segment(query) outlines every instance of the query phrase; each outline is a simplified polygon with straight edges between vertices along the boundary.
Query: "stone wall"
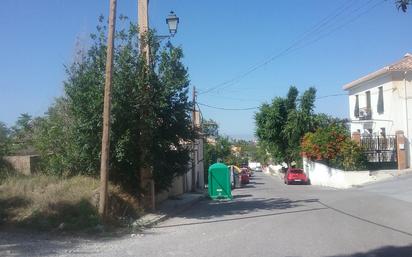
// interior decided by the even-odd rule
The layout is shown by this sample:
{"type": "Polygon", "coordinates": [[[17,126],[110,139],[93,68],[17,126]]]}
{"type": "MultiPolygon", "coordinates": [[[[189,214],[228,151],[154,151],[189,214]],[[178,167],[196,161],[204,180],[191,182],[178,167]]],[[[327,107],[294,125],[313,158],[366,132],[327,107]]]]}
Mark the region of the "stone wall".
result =
{"type": "Polygon", "coordinates": [[[39,156],[37,155],[27,155],[23,156],[7,156],[3,157],[3,160],[14,170],[25,175],[30,175],[36,173],[38,169],[39,160],[39,156]]]}

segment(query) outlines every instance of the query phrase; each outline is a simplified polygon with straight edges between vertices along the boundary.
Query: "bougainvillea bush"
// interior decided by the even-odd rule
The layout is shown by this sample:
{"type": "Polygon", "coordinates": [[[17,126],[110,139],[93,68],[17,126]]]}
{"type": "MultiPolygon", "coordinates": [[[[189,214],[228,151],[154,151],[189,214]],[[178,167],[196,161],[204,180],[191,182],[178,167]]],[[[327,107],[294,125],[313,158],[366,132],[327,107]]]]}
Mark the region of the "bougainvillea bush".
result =
{"type": "Polygon", "coordinates": [[[345,126],[333,124],[316,130],[315,132],[306,133],[301,143],[302,155],[314,161],[321,161],[332,167],[347,170],[360,170],[366,168],[366,157],[363,152],[361,147],[356,142],[352,141],[348,132],[345,126]]]}

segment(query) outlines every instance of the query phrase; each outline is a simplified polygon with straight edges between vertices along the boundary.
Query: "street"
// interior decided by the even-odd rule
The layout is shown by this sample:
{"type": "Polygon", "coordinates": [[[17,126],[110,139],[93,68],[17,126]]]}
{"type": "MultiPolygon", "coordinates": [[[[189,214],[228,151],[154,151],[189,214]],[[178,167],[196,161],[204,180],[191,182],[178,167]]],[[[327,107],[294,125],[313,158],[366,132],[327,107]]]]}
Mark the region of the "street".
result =
{"type": "Polygon", "coordinates": [[[412,206],[410,190],[404,182],[412,179],[410,175],[383,182],[349,190],[338,190],[313,186],[299,185],[285,185],[278,178],[257,172],[252,178],[250,184],[243,188],[233,190],[234,201],[218,201],[202,200],[189,209],[164,222],[133,237],[129,235],[121,238],[92,240],[75,239],[67,241],[36,236],[30,236],[22,240],[17,236],[10,236],[0,233],[0,256],[7,256],[225,256],[383,256],[412,256],[412,224],[411,220],[412,206]]]}

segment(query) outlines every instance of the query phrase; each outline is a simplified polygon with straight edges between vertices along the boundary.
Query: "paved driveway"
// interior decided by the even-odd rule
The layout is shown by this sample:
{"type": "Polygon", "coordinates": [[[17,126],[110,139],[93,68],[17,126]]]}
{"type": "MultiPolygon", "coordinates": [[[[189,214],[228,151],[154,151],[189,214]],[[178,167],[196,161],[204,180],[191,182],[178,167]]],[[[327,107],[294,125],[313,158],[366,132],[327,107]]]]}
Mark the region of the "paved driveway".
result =
{"type": "Polygon", "coordinates": [[[38,238],[23,242],[16,238],[0,238],[0,255],[55,256],[206,256],[362,256],[412,256],[412,203],[380,192],[375,192],[378,185],[352,190],[337,190],[312,186],[296,185],[286,186],[279,179],[258,172],[247,187],[234,190],[234,201],[217,201],[203,200],[188,210],[134,237],[129,236],[115,239],[88,241],[74,239],[70,242],[38,238]]]}

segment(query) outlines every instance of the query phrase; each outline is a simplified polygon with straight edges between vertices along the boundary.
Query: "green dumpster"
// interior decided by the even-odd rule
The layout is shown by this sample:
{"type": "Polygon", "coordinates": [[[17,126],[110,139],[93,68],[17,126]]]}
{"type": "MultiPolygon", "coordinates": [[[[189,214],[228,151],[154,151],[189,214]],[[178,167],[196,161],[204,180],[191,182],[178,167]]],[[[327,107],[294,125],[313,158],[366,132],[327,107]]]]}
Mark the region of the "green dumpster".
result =
{"type": "Polygon", "coordinates": [[[215,163],[209,167],[208,172],[208,191],[210,199],[232,199],[231,189],[230,176],[229,167],[222,163],[215,163]]]}

